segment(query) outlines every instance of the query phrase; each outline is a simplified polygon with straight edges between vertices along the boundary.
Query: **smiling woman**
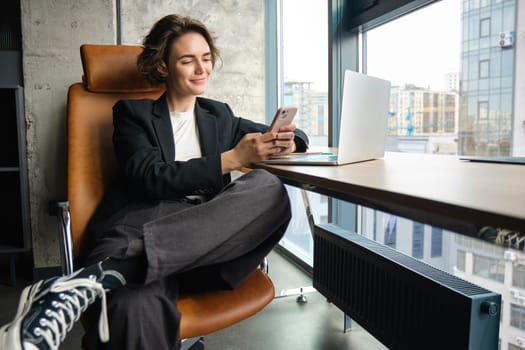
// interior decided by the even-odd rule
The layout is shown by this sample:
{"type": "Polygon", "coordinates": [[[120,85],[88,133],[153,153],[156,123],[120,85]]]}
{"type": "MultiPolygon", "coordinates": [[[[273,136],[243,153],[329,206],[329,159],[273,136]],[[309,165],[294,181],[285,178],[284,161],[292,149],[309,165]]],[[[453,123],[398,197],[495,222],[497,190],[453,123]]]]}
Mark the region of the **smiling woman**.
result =
{"type": "Polygon", "coordinates": [[[206,90],[209,76],[212,74],[213,66],[209,45],[206,41],[203,36],[197,33],[187,33],[180,37],[173,45],[167,63],[168,67],[168,74],[166,78],[167,87],[170,92],[168,99],[168,103],[170,108],[170,112],[178,111],[182,112],[186,111],[193,110],[194,96],[203,94],[206,90]]]}
{"type": "Polygon", "coordinates": [[[200,21],[170,14],[158,21],[144,41],[144,49],[138,59],[138,68],[152,83],[166,83],[166,92],[157,99],[128,99],[118,101],[113,108],[113,145],[119,169],[119,177],[106,192],[86,230],[87,251],[83,261],[85,268],[63,277],[38,282],[23,291],[18,314],[13,321],[0,329],[0,349],[38,348],[43,349],[56,349],[88,305],[100,300],[102,305],[101,328],[92,320],[83,342],[85,349],[176,349],[180,346],[179,331],[181,316],[177,308],[179,291],[203,292],[236,288],[257,269],[261,262],[283,235],[291,216],[287,194],[278,178],[263,170],[253,170],[232,182],[230,172],[277,155],[307,150],[307,136],[293,125],[282,126],[276,131],[267,132],[268,126],[235,116],[227,104],[199,96],[205,91],[218,54],[212,36],[200,21]]]}
{"type": "Polygon", "coordinates": [[[168,15],[159,20],[144,40],[144,51],[140,56],[138,60],[138,66],[141,73],[147,77],[151,82],[159,84],[165,82],[168,71],[168,62],[173,42],[185,34],[193,33],[200,34],[207,43],[211,61],[213,66],[220,57],[219,51],[215,44],[215,41],[210,32],[206,29],[202,23],[191,18],[172,15],[168,15]]]}

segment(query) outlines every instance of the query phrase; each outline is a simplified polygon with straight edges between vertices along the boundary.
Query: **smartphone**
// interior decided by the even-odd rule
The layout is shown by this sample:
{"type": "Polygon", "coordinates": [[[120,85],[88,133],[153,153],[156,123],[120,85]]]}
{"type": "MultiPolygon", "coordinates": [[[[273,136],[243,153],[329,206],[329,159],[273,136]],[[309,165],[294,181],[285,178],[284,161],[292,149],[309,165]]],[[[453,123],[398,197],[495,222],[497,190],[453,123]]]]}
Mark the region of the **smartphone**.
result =
{"type": "Polygon", "coordinates": [[[287,106],[289,107],[280,107],[276,112],[272,122],[268,130],[268,131],[273,132],[277,132],[281,126],[286,125],[291,123],[297,111],[296,107],[287,106]]]}

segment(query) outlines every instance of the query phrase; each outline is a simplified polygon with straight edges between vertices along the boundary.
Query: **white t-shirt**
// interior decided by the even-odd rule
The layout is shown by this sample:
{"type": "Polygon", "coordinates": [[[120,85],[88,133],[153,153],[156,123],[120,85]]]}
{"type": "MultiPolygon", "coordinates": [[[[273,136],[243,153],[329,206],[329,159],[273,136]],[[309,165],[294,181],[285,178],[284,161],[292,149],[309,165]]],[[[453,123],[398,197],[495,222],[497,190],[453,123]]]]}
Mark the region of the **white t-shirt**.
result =
{"type": "Polygon", "coordinates": [[[202,156],[199,140],[198,128],[197,127],[195,115],[193,110],[185,112],[170,112],[171,121],[175,146],[175,161],[185,161],[193,158],[197,158],[202,156]]]}

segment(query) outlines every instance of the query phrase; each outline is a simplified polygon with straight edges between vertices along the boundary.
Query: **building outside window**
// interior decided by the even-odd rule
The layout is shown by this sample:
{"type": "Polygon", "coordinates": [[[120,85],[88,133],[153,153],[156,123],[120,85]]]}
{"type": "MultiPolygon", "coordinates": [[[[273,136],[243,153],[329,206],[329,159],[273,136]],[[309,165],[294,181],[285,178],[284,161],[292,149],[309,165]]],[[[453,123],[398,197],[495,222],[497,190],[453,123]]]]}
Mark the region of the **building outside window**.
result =
{"type": "Polygon", "coordinates": [[[515,45],[512,38],[516,27],[515,18],[517,8],[517,2],[513,0],[490,2],[484,7],[477,1],[463,1],[462,16],[463,28],[461,50],[461,56],[462,64],[462,81],[460,95],[460,102],[459,133],[458,138],[460,154],[497,156],[501,155],[505,156],[512,155],[512,149],[514,141],[512,135],[514,93],[513,89],[515,45]],[[489,111],[471,109],[477,104],[486,101],[490,95],[491,101],[489,111]],[[476,60],[480,62],[479,69],[469,63],[476,60]],[[481,116],[480,112],[486,114],[487,118],[481,116]],[[484,17],[479,23],[480,16],[484,17]]]}

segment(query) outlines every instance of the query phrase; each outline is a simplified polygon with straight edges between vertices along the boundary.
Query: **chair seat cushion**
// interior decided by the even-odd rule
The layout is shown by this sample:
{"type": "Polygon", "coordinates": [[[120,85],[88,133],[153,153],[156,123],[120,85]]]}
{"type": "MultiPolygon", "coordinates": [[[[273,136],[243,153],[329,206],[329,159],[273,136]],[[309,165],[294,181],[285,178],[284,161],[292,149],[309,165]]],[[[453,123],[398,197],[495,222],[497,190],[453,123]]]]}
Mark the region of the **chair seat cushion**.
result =
{"type": "Polygon", "coordinates": [[[181,339],[205,335],[227,327],[247,318],[259,311],[265,306],[273,300],[275,293],[272,281],[262,270],[258,269],[247,278],[240,286],[233,290],[218,291],[194,295],[182,295],[179,300],[178,304],[178,308],[182,315],[180,331],[181,331],[181,339]]]}

